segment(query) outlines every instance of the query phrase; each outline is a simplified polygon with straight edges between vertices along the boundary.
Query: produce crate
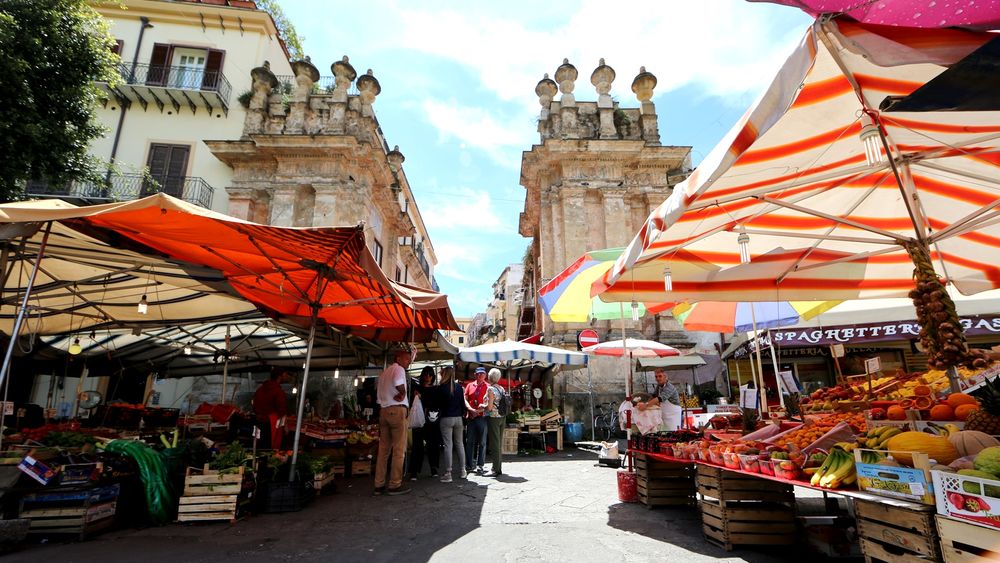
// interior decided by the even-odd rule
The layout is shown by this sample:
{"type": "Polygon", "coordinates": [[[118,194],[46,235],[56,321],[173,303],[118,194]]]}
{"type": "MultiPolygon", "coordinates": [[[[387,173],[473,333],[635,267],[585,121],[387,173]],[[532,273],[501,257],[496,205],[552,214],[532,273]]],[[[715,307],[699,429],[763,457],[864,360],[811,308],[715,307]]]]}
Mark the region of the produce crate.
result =
{"type": "Polygon", "coordinates": [[[312,488],[318,493],[319,493],[334,481],[335,475],[331,470],[326,472],[314,474],[312,482],[312,488]]]}
{"type": "Polygon", "coordinates": [[[509,429],[505,428],[503,431],[502,448],[501,453],[504,455],[516,455],[518,451],[518,439],[519,433],[517,429],[509,429]]]}
{"type": "MultiPolygon", "coordinates": [[[[916,452],[910,453],[914,467],[897,467],[865,463],[861,462],[863,449],[855,449],[854,454],[858,485],[861,490],[878,495],[931,505],[935,504],[934,487],[930,471],[930,464],[927,454],[916,452]]],[[[880,454],[886,453],[880,450],[880,454]]]]}
{"type": "Polygon", "coordinates": [[[702,513],[703,533],[708,541],[730,551],[737,545],[792,545],[797,543],[797,538],[794,508],[788,504],[748,501],[727,502],[714,499],[703,498],[700,504],[702,513]]]}
{"type": "Polygon", "coordinates": [[[229,474],[211,470],[206,466],[202,469],[188,468],[186,472],[183,495],[179,500],[177,522],[184,522],[229,520],[235,522],[240,502],[240,496],[244,489],[245,467],[241,466],[229,474]]]}
{"type": "Polygon", "coordinates": [[[723,502],[736,501],[753,501],[777,503],[794,503],[793,485],[762,479],[726,470],[722,468],[698,464],[696,472],[696,480],[698,493],[705,497],[716,499],[723,502]]]}
{"type": "Polygon", "coordinates": [[[107,486],[79,489],[58,489],[26,495],[20,502],[19,518],[29,520],[29,535],[75,535],[81,540],[113,526],[120,489],[118,484],[107,486]]]}
{"type": "Polygon", "coordinates": [[[356,460],[351,463],[351,475],[354,476],[366,475],[370,475],[372,471],[372,460],[356,460]]]}
{"type": "Polygon", "coordinates": [[[892,503],[855,500],[855,509],[859,541],[867,563],[881,562],[890,563],[900,563],[941,561],[938,536],[934,521],[934,514],[929,507],[913,503],[892,503]]]}
{"type": "Polygon", "coordinates": [[[938,515],[936,521],[943,559],[944,563],[983,563],[1000,560],[1000,531],[992,530],[984,530],[982,527],[938,515]]]}
{"type": "Polygon", "coordinates": [[[634,453],[634,460],[637,476],[638,501],[649,509],[661,506],[696,506],[695,470],[692,464],[662,461],[650,458],[642,453],[634,453]]]}
{"type": "Polygon", "coordinates": [[[954,519],[993,529],[1000,529],[1000,481],[950,473],[935,470],[931,471],[933,482],[937,512],[942,515],[954,519]]]}

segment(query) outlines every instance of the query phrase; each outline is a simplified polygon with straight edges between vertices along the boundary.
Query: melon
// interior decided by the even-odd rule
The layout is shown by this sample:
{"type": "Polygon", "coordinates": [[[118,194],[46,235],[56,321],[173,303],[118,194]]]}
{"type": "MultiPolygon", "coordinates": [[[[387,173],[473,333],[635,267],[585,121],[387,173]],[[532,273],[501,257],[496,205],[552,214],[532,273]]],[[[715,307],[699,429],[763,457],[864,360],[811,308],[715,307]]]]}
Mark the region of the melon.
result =
{"type": "Polygon", "coordinates": [[[913,467],[912,456],[906,452],[922,452],[927,454],[930,459],[935,459],[938,463],[946,465],[960,457],[958,451],[947,438],[914,431],[908,431],[895,435],[887,441],[887,448],[898,461],[907,466],[913,467]]]}
{"type": "Polygon", "coordinates": [[[993,437],[983,432],[971,430],[959,431],[948,436],[948,441],[959,451],[959,457],[974,456],[978,454],[985,448],[996,446],[1000,446],[1000,441],[993,437]]]}

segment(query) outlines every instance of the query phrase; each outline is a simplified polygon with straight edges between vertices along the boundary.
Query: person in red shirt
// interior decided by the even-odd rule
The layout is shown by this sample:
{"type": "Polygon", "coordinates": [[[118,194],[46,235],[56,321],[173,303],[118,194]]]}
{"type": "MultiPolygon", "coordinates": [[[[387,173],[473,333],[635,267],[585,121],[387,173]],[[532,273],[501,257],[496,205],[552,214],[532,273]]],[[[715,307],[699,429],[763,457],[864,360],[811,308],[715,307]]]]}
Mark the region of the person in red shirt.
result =
{"type": "Polygon", "coordinates": [[[291,376],[287,370],[272,369],[269,379],[256,390],[253,400],[253,406],[261,436],[257,446],[262,449],[271,449],[280,448],[284,430],[280,426],[281,420],[287,413],[287,402],[286,395],[281,385],[289,380],[291,376]]]}
{"type": "Polygon", "coordinates": [[[487,439],[487,422],[484,414],[487,403],[487,390],[489,386],[486,381],[487,373],[485,368],[479,366],[475,371],[476,379],[466,386],[465,397],[469,408],[467,412],[468,423],[466,441],[466,472],[476,471],[480,474],[484,474],[484,468],[487,439]]]}

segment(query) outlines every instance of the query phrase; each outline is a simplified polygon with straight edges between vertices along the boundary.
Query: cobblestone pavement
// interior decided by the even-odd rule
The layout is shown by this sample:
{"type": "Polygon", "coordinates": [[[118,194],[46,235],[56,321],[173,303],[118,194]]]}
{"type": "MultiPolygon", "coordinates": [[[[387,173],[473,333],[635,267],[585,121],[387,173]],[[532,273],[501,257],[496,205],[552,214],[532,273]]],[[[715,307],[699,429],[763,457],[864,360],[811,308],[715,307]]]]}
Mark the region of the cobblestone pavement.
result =
{"type": "Polygon", "coordinates": [[[606,563],[620,561],[735,561],[766,562],[802,559],[801,554],[779,550],[726,552],[702,540],[699,512],[689,509],[649,510],[640,505],[618,502],[615,470],[596,465],[594,453],[571,449],[555,455],[511,459],[503,465],[508,474],[498,479],[475,476],[446,485],[428,476],[412,483],[413,493],[394,497],[373,497],[370,477],[343,480],[336,494],[320,497],[301,512],[250,516],[233,524],[207,523],[110,532],[83,543],[33,545],[5,557],[4,561],[142,561],[146,563],[169,562],[332,561],[498,561],[511,562],[562,561],[606,563]]]}

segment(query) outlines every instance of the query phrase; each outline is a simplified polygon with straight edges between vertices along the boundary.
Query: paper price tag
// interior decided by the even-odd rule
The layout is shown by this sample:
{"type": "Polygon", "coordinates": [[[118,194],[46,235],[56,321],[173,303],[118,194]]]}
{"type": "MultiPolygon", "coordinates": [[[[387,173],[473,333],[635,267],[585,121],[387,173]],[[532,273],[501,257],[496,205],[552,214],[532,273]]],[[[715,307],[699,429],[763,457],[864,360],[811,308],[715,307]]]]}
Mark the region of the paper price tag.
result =
{"type": "Polygon", "coordinates": [[[2,413],[5,416],[14,414],[14,403],[11,401],[2,401],[3,409],[2,413]]]}
{"type": "Polygon", "coordinates": [[[785,371],[779,371],[778,373],[781,379],[785,392],[790,393],[800,392],[800,390],[794,376],[792,371],[789,370],[785,371]]]}
{"type": "Polygon", "coordinates": [[[253,438],[258,439],[262,438],[261,437],[261,432],[259,427],[255,426],[253,428],[253,438]]]}
{"type": "Polygon", "coordinates": [[[910,487],[911,494],[918,496],[923,496],[925,493],[925,488],[923,484],[916,482],[909,483],[910,487]]]}
{"type": "Polygon", "coordinates": [[[865,364],[867,373],[877,373],[880,369],[880,359],[877,357],[865,359],[865,364]]]}
{"type": "Polygon", "coordinates": [[[757,389],[741,388],[740,393],[740,406],[743,408],[754,409],[758,409],[757,398],[757,389]]]}

